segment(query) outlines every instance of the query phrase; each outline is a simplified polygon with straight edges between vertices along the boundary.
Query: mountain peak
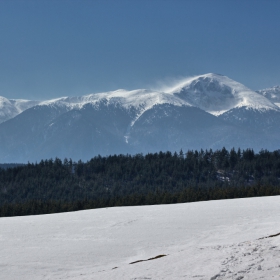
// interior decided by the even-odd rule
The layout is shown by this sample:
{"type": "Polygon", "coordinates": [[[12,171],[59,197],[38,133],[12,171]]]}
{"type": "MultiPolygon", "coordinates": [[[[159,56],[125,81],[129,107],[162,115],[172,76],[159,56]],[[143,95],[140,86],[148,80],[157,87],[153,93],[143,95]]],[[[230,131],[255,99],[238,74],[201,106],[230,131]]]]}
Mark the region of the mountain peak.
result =
{"type": "Polygon", "coordinates": [[[241,107],[251,108],[259,110],[278,110],[277,106],[264,97],[251,90],[242,84],[222,75],[211,73],[206,74],[186,79],[171,90],[170,93],[186,101],[190,104],[210,113],[214,115],[219,115],[234,108],[241,107]]]}

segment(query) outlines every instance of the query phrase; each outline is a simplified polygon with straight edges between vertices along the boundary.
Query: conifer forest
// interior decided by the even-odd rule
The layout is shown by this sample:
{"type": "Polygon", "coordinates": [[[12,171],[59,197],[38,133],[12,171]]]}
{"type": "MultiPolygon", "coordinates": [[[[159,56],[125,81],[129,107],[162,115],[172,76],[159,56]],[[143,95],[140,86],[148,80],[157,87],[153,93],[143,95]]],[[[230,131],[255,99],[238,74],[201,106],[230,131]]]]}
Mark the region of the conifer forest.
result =
{"type": "Polygon", "coordinates": [[[229,151],[224,148],[216,151],[206,150],[173,153],[169,152],[162,152],[150,154],[122,155],[113,155],[105,157],[97,156],[86,162],[74,162],[70,159],[62,160],[58,158],[45,160],[38,163],[0,165],[0,217],[54,213],[106,207],[179,203],[223,199],[264,196],[280,195],[280,150],[271,152],[266,150],[255,153],[252,149],[242,150],[233,149],[229,151]]]}

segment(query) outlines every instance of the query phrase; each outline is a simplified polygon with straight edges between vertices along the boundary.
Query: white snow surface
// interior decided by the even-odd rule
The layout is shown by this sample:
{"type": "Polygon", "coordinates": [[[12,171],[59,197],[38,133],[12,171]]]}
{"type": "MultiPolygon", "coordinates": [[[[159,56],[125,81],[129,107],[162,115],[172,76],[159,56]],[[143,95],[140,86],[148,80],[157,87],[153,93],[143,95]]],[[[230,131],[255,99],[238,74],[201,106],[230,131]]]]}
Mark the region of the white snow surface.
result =
{"type": "Polygon", "coordinates": [[[16,279],[99,279],[204,279],[210,280],[231,279],[278,279],[280,275],[280,235],[267,238],[262,238],[280,233],[280,196],[270,197],[238,199],[167,205],[107,208],[74,212],[46,215],[20,217],[0,218],[0,278],[5,280],[16,279]],[[160,255],[166,255],[160,258],[147,260],[160,255]]]}
{"type": "Polygon", "coordinates": [[[176,97],[175,98],[171,95],[166,93],[148,90],[144,89],[140,89],[128,91],[124,89],[119,89],[119,90],[107,92],[86,95],[78,97],[64,97],[56,99],[45,101],[39,104],[50,104],[60,102],[68,104],[74,106],[81,107],[86,104],[90,103],[94,104],[101,100],[106,100],[110,103],[119,103],[128,108],[132,106],[136,108],[145,104],[149,106],[156,104],[171,103],[177,105],[186,104],[186,102],[176,97]]]}
{"type": "Polygon", "coordinates": [[[235,81],[225,76],[217,74],[210,73],[208,74],[202,75],[187,79],[170,89],[169,92],[181,98],[190,104],[210,113],[214,115],[219,115],[234,108],[246,107],[247,108],[261,111],[274,110],[279,110],[278,106],[274,104],[266,98],[248,88],[242,84],[235,81]]]}
{"type": "Polygon", "coordinates": [[[45,101],[40,103],[40,105],[46,105],[50,106],[57,105],[66,106],[69,110],[74,109],[80,109],[87,104],[91,104],[98,107],[100,102],[105,101],[107,105],[119,105],[127,109],[135,108],[137,113],[135,118],[132,121],[130,126],[133,126],[139,117],[146,111],[152,108],[153,106],[161,104],[171,104],[177,106],[191,106],[188,102],[168,93],[154,91],[143,89],[134,90],[128,91],[124,89],[120,89],[115,91],[100,93],[86,95],[78,97],[64,97],[56,99],[45,101]]]}

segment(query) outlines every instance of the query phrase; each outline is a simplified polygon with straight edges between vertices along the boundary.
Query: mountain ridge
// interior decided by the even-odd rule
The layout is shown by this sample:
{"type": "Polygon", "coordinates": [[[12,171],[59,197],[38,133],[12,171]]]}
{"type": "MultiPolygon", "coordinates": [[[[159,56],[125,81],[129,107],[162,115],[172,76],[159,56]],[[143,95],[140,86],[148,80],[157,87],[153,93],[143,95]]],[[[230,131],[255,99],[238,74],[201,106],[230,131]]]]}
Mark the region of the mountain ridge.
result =
{"type": "MultiPolygon", "coordinates": [[[[97,154],[105,155],[123,153],[145,153],[169,150],[173,151],[195,149],[218,149],[224,146],[228,148],[235,147],[261,149],[279,149],[280,134],[278,130],[280,119],[280,108],[262,94],[252,91],[243,85],[224,76],[210,73],[191,78],[185,79],[166,92],[145,89],[131,90],[119,90],[75,97],[64,97],[38,102],[32,107],[32,101],[14,101],[17,107],[22,104],[22,111],[15,116],[5,121],[0,124],[0,162],[21,162],[34,161],[52,157],[67,157],[86,160],[97,154]]],[[[6,104],[12,106],[13,102],[3,98],[2,107],[6,104]]]]}
{"type": "Polygon", "coordinates": [[[46,105],[58,105],[65,106],[69,109],[80,109],[86,104],[97,104],[100,100],[105,99],[112,103],[121,103],[124,107],[128,108],[132,106],[141,110],[151,108],[153,105],[166,103],[173,104],[180,106],[184,105],[197,107],[216,116],[237,107],[246,107],[261,110],[278,110],[279,108],[273,101],[280,101],[280,86],[276,86],[272,88],[256,91],[251,90],[243,85],[225,76],[218,74],[209,73],[185,79],[172,88],[166,91],[162,91],[143,89],[130,90],[120,89],[114,91],[104,92],[72,97],[61,97],[53,99],[41,101],[37,101],[18,99],[9,99],[0,96],[0,115],[6,108],[8,103],[14,106],[16,112],[5,118],[11,118],[27,109],[37,105],[41,106],[46,105]],[[218,107],[225,106],[215,110],[211,110],[210,105],[218,107]],[[210,104],[205,104],[207,100],[210,104]]]}

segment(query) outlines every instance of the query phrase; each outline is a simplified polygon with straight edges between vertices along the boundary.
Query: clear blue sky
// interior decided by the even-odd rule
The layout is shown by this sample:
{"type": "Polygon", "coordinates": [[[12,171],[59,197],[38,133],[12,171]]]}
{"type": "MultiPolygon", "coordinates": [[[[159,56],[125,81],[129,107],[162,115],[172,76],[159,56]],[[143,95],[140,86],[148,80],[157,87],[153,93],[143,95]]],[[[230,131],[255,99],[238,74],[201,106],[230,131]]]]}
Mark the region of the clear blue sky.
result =
{"type": "Polygon", "coordinates": [[[123,88],[129,89],[154,87],[159,81],[163,81],[212,72],[225,75],[255,90],[280,84],[280,0],[187,0],[183,1],[151,0],[102,1],[40,0],[33,1],[23,0],[0,0],[0,95],[9,98],[46,99],[55,97],[80,95],[123,88]]]}

